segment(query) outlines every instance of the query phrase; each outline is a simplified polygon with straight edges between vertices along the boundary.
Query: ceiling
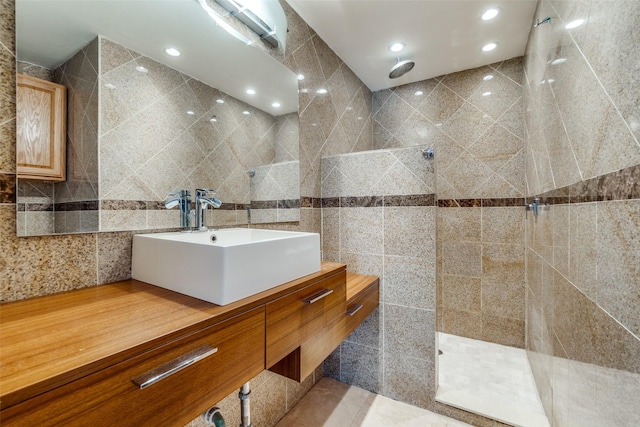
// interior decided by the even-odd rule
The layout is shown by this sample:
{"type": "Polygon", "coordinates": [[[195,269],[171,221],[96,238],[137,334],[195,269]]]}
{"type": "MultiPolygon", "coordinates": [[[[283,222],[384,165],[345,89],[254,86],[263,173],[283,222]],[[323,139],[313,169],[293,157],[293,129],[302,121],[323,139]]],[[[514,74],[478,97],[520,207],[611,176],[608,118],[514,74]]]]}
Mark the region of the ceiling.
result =
{"type": "Polygon", "coordinates": [[[537,0],[286,0],[294,9],[372,91],[388,88],[501,61],[523,55],[529,33],[532,27],[537,0]],[[398,58],[414,60],[416,66],[403,76],[396,79],[387,78],[390,70],[398,58]],[[500,7],[500,14],[495,18],[486,22],[481,19],[482,14],[490,7],[500,7]],[[402,42],[407,45],[401,53],[393,53],[387,47],[394,42],[402,42]],[[490,52],[482,52],[481,47],[490,42],[499,43],[497,48],[490,52]]]}
{"type": "Polygon", "coordinates": [[[232,36],[214,22],[195,0],[143,0],[129,1],[107,0],[16,0],[16,40],[18,60],[51,68],[58,67],[99,35],[179,71],[273,115],[277,115],[297,111],[298,101],[296,75],[279,62],[254,46],[249,46],[232,36]],[[177,58],[165,54],[164,49],[170,46],[177,48],[183,53],[177,58]],[[255,95],[246,94],[248,87],[257,90],[255,95]],[[273,107],[272,102],[279,102],[281,107],[273,107]]]}

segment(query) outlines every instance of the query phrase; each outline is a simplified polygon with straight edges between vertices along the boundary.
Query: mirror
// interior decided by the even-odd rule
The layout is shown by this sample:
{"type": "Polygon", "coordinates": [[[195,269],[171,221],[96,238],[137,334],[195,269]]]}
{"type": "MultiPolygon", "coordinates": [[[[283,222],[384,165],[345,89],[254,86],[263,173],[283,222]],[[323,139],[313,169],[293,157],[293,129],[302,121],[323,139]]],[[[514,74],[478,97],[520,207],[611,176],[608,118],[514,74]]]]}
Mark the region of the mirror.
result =
{"type": "Polygon", "coordinates": [[[90,0],[16,0],[18,72],[67,86],[67,180],[59,183],[18,179],[18,235],[175,228],[180,224],[178,210],[166,210],[164,202],[167,192],[180,189],[210,188],[216,190],[224,206],[209,211],[207,225],[215,226],[299,220],[299,187],[297,91],[297,76],[262,50],[242,42],[213,21],[195,0],[113,2],[90,0]],[[180,56],[169,56],[164,50],[169,47],[180,50],[180,56]]]}

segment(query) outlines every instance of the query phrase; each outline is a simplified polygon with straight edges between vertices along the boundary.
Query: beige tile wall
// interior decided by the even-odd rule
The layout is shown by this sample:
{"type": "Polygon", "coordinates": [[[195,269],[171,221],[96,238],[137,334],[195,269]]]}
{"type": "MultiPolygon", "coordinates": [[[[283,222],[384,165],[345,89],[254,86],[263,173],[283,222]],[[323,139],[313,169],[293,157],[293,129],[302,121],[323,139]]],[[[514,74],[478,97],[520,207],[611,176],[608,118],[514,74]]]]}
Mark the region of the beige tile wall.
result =
{"type": "Polygon", "coordinates": [[[640,299],[640,274],[638,270],[640,247],[639,198],[633,191],[640,162],[638,93],[640,53],[637,48],[640,3],[632,1],[542,1],[538,5],[537,16],[552,16],[552,21],[532,31],[526,52],[525,69],[526,76],[525,93],[527,166],[526,174],[530,196],[556,197],[557,201],[537,217],[527,220],[527,349],[533,372],[546,411],[554,426],[632,426],[640,417],[637,397],[640,390],[640,299]],[[576,19],[585,19],[585,24],[567,30],[564,25],[576,19]],[[582,192],[569,191],[567,186],[583,182],[582,192]],[[629,194],[617,201],[614,194],[629,194]]]}
{"type": "MultiPolygon", "coordinates": [[[[0,0],[0,110],[0,256],[0,301],[10,301],[130,278],[131,246],[131,232],[17,238],[15,230],[16,211],[15,206],[15,8],[13,0],[0,0]]],[[[287,4],[283,2],[289,25],[287,52],[280,55],[279,59],[295,72],[308,75],[307,92],[300,94],[301,110],[311,107],[300,117],[302,144],[312,141],[316,144],[300,151],[305,153],[302,169],[306,180],[303,195],[309,197],[319,197],[320,179],[320,153],[337,153],[367,147],[367,125],[358,126],[358,133],[353,132],[360,116],[366,124],[370,119],[369,92],[357,78],[315,34],[287,4]],[[326,84],[330,93],[316,100],[316,86],[326,84]],[[320,122],[325,123],[321,131],[309,133],[320,122]],[[340,137],[329,138],[334,130],[340,137]],[[365,112],[358,117],[355,111],[365,112]]],[[[253,379],[254,395],[253,419],[256,426],[271,426],[298,401],[311,384],[323,374],[319,371],[312,380],[308,378],[301,386],[267,372],[253,379]]],[[[300,209],[300,221],[281,224],[260,224],[261,227],[321,232],[320,208],[304,207],[300,209]]],[[[239,411],[235,392],[219,404],[229,409],[224,412],[236,424],[239,411]]],[[[189,424],[202,425],[200,418],[189,424]]]]}

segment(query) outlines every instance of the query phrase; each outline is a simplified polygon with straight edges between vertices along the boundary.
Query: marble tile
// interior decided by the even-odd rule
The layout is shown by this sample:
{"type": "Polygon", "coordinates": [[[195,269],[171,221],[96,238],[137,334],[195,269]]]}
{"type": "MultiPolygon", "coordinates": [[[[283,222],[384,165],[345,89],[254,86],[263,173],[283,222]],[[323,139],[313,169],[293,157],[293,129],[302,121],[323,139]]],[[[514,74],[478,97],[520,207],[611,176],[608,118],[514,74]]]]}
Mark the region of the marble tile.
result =
{"type": "Polygon", "coordinates": [[[425,257],[411,257],[385,256],[384,261],[384,302],[408,307],[435,310],[435,266],[433,262],[435,252],[430,255],[425,257]]]}
{"type": "Polygon", "coordinates": [[[443,274],[459,275],[473,277],[482,277],[482,246],[478,243],[463,243],[446,241],[442,243],[443,257],[443,274]]]}
{"type": "Polygon", "coordinates": [[[98,261],[98,284],[110,283],[131,278],[131,265],[132,233],[122,232],[124,233],[99,233],[97,239],[98,261]]]}
{"type": "Polygon", "coordinates": [[[385,357],[393,357],[396,355],[426,360],[432,360],[433,354],[435,354],[435,312],[431,310],[416,309],[388,304],[384,304],[384,315],[385,319],[384,330],[384,347],[385,357]]]}
{"type": "Polygon", "coordinates": [[[460,276],[446,275],[442,275],[442,306],[448,308],[460,311],[469,312],[480,312],[482,308],[481,304],[481,300],[482,283],[480,278],[476,278],[460,276]]]}
{"type": "MultiPolygon", "coordinates": [[[[477,197],[478,189],[493,175],[493,171],[487,166],[467,151],[463,151],[461,155],[445,170],[439,172],[442,178],[452,186],[457,191],[458,197],[454,198],[468,198],[477,197]]],[[[438,186],[441,182],[439,178],[438,186]]],[[[441,193],[440,188],[437,193],[441,193]]]]}
{"type": "Polygon", "coordinates": [[[487,80],[481,80],[475,91],[470,96],[466,97],[467,101],[496,120],[500,118],[511,106],[516,99],[522,94],[522,87],[509,79],[504,77],[500,74],[496,73],[493,79],[487,80]]]}
{"type": "Polygon", "coordinates": [[[385,255],[395,255],[417,257],[426,257],[435,253],[435,236],[433,232],[433,227],[435,224],[435,208],[431,207],[384,207],[384,251],[385,255]]]}
{"type": "Polygon", "coordinates": [[[574,285],[592,299],[596,299],[597,285],[597,264],[598,260],[597,235],[597,207],[595,203],[571,205],[570,208],[569,260],[569,278],[574,285]]]}
{"type": "Polygon", "coordinates": [[[523,84],[523,79],[524,75],[523,70],[523,57],[519,56],[502,62],[496,69],[501,73],[515,82],[521,85],[523,84]]]}
{"type": "Polygon", "coordinates": [[[439,208],[437,212],[438,230],[437,228],[438,238],[443,240],[454,241],[480,242],[481,238],[481,208],[439,208]]]}
{"type": "MultiPolygon", "coordinates": [[[[348,271],[359,274],[373,275],[379,277],[383,280],[383,255],[380,255],[363,253],[345,252],[344,249],[340,253],[340,262],[347,264],[348,271]]],[[[384,292],[382,288],[380,292],[384,292]]],[[[383,288],[384,283],[381,283],[383,288]]]]}
{"type": "Polygon", "coordinates": [[[491,243],[514,244],[524,244],[524,217],[522,207],[498,207],[494,208],[482,207],[482,242],[491,243]]]}
{"type": "Polygon", "coordinates": [[[434,79],[429,79],[399,86],[393,88],[393,92],[414,108],[417,108],[423,101],[427,97],[428,97],[438,84],[438,81],[434,79]]]}
{"type": "Polygon", "coordinates": [[[416,109],[435,124],[443,123],[450,119],[453,114],[463,105],[464,99],[455,93],[443,84],[439,84],[425,99],[416,109]]]}
{"type": "Polygon", "coordinates": [[[379,232],[383,225],[383,208],[349,208],[340,210],[340,246],[342,251],[346,252],[370,254],[382,254],[384,250],[384,243],[383,234],[379,232]]]}
{"type": "Polygon", "coordinates": [[[433,359],[418,359],[399,355],[393,357],[385,358],[384,375],[384,390],[383,394],[387,397],[419,407],[428,407],[434,396],[433,385],[435,381],[435,363],[433,359]]]}
{"type": "Polygon", "coordinates": [[[511,132],[520,138],[524,138],[524,113],[523,98],[521,97],[498,119],[498,123],[499,123],[511,132]]]}
{"type": "Polygon", "coordinates": [[[483,78],[491,73],[495,79],[496,76],[492,73],[493,70],[487,66],[480,67],[449,74],[442,79],[442,83],[450,88],[459,95],[464,98],[469,98],[472,94],[483,82],[483,78]]]}
{"type": "Polygon", "coordinates": [[[345,342],[362,345],[369,347],[378,349],[382,348],[383,343],[382,339],[383,335],[382,332],[384,324],[383,306],[381,305],[374,309],[370,315],[345,339],[345,342]]]}
{"type": "Polygon", "coordinates": [[[470,103],[466,102],[443,124],[442,130],[454,139],[457,143],[466,148],[471,146],[494,122],[488,115],[479,110],[470,103]]]}
{"type": "Polygon", "coordinates": [[[399,131],[402,125],[407,119],[409,117],[413,110],[411,106],[394,93],[392,93],[387,100],[384,105],[373,117],[374,120],[384,125],[384,126],[392,135],[399,131]]]}
{"type": "Polygon", "coordinates": [[[524,147],[523,141],[515,135],[500,125],[495,124],[477,141],[469,148],[469,152],[493,170],[497,171],[503,166],[524,147]]]}
{"type": "Polygon", "coordinates": [[[340,360],[340,380],[349,384],[359,387],[377,394],[382,391],[382,353],[379,349],[348,342],[341,343],[340,360]]]}
{"type": "Polygon", "coordinates": [[[442,308],[442,324],[443,328],[441,332],[479,340],[483,340],[482,331],[482,319],[480,313],[462,311],[446,308],[442,308]]]}
{"type": "Polygon", "coordinates": [[[597,221],[597,237],[595,246],[597,250],[597,270],[596,302],[636,336],[640,336],[640,320],[638,316],[638,308],[640,301],[640,271],[638,267],[640,263],[640,201],[605,202],[598,204],[597,221]]]}
{"type": "Polygon", "coordinates": [[[512,347],[525,348],[525,324],[524,320],[516,320],[493,316],[486,314],[482,314],[482,340],[512,347]]]}

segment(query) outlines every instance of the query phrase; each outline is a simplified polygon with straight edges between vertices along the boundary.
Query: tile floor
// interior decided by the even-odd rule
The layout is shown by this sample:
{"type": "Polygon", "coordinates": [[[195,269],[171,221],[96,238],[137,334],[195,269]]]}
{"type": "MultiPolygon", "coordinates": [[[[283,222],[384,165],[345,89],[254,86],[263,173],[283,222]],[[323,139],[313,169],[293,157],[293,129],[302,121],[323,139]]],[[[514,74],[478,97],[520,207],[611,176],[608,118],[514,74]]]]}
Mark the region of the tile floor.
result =
{"type": "Polygon", "coordinates": [[[444,353],[438,357],[438,389],[436,393],[436,400],[443,403],[483,415],[515,426],[530,427],[548,427],[549,423],[539,398],[525,350],[442,333],[438,333],[438,348],[444,353]]]}
{"type": "Polygon", "coordinates": [[[319,381],[299,403],[278,423],[276,427],[374,427],[470,427],[468,424],[416,407],[381,396],[359,388],[325,377],[319,381]]]}

